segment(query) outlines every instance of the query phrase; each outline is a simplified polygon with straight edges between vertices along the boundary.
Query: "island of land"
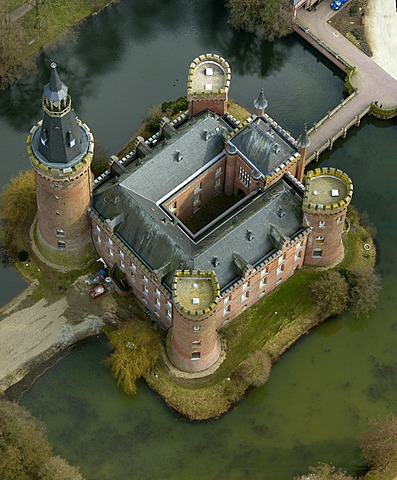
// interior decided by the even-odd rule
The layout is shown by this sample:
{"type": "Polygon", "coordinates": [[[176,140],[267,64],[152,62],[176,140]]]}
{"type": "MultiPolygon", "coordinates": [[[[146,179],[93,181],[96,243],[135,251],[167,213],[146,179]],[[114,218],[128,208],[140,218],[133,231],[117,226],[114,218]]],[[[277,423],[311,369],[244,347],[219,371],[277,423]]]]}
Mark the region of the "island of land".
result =
{"type": "MultiPolygon", "coordinates": [[[[147,316],[137,301],[107,294],[93,301],[87,295],[87,275],[94,275],[99,267],[95,262],[79,270],[65,267],[63,271],[42,258],[39,251],[32,251],[28,261],[17,262],[17,266],[32,283],[26,291],[1,310],[0,333],[0,353],[5,360],[0,367],[0,388],[2,393],[21,380],[44,361],[89,335],[98,334],[105,323],[117,326],[135,317],[147,322],[147,316]]],[[[145,374],[146,382],[163,397],[169,405],[188,418],[198,420],[216,417],[225,412],[242,397],[249,384],[237,374],[238,367],[249,355],[258,350],[265,350],[274,362],[289,347],[312,328],[328,316],[317,313],[313,307],[308,288],[309,282],[323,273],[317,269],[310,268],[299,271],[284,284],[280,286],[266,298],[258,302],[222,329],[221,339],[226,342],[228,350],[225,358],[212,375],[185,375],[171,367],[164,354],[154,368],[145,374]]],[[[352,212],[347,223],[348,227],[344,236],[344,260],[331,268],[338,270],[347,270],[359,265],[375,266],[375,246],[365,227],[361,225],[356,213],[352,212]]],[[[393,66],[386,34],[382,33],[383,42],[376,44],[375,40],[370,40],[376,63],[397,79],[397,63],[393,66]]],[[[384,24],[384,17],[376,13],[378,3],[373,0],[367,14],[367,25],[370,30],[369,38],[380,37],[376,32],[395,31],[397,22],[391,20],[384,24]]]]}

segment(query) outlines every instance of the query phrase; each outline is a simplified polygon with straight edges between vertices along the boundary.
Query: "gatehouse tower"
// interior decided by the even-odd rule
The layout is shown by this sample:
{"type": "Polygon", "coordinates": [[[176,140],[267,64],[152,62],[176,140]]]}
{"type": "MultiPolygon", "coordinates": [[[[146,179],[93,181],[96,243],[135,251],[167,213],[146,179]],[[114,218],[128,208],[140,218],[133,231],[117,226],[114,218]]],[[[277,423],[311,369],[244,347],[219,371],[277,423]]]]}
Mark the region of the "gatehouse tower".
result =
{"type": "Polygon", "coordinates": [[[37,205],[37,239],[44,252],[65,251],[72,254],[77,258],[91,242],[90,222],[87,211],[90,205],[92,188],[92,176],[90,167],[93,157],[94,139],[88,126],[80,121],[76,116],[72,106],[68,88],[60,79],[54,61],[51,65],[50,81],[44,88],[42,102],[43,118],[31,130],[27,140],[28,155],[35,174],[37,205]]]}

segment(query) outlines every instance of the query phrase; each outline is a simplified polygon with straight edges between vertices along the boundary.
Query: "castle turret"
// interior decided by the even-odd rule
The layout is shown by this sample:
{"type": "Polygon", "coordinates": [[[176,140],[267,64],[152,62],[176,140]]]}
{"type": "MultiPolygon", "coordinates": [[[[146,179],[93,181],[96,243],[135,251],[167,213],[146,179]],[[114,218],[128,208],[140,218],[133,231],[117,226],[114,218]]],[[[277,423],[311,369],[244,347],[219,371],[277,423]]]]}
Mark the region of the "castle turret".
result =
{"type": "Polygon", "coordinates": [[[176,272],[173,282],[173,325],[170,333],[171,341],[167,348],[167,354],[171,361],[178,369],[188,372],[197,372],[205,370],[212,366],[218,360],[221,350],[220,340],[216,328],[216,320],[215,315],[217,302],[220,296],[220,288],[214,272],[192,271],[185,270],[176,272]]]}
{"type": "Polygon", "coordinates": [[[60,79],[54,61],[51,65],[50,81],[44,88],[42,104],[43,112],[43,119],[31,129],[27,142],[28,153],[35,173],[37,204],[37,237],[40,245],[45,249],[66,251],[79,254],[91,241],[89,220],[87,210],[90,204],[92,185],[90,166],[93,158],[94,140],[88,126],[78,120],[71,106],[71,99],[68,93],[68,88],[60,79]]]}
{"type": "Polygon", "coordinates": [[[223,58],[218,55],[212,54],[206,54],[198,57],[190,64],[187,85],[187,93],[189,118],[207,109],[211,110],[222,117],[227,111],[228,94],[230,86],[231,74],[230,66],[223,58]]]}
{"type": "Polygon", "coordinates": [[[312,228],[308,239],[304,262],[307,265],[329,265],[340,260],[343,254],[342,245],[342,237],[347,209],[351,201],[353,192],[353,185],[351,179],[343,171],[333,168],[318,168],[313,171],[307,171],[303,204],[303,226],[312,228]]]}
{"type": "Polygon", "coordinates": [[[258,97],[254,100],[253,105],[254,103],[255,111],[256,115],[261,116],[263,116],[265,112],[266,106],[267,108],[268,103],[264,95],[263,87],[260,92],[258,97]]]}
{"type": "Polygon", "coordinates": [[[300,183],[302,182],[307,159],[307,149],[311,143],[308,135],[307,128],[307,124],[304,125],[304,130],[297,140],[298,152],[301,155],[297,163],[296,177],[300,183]]]}

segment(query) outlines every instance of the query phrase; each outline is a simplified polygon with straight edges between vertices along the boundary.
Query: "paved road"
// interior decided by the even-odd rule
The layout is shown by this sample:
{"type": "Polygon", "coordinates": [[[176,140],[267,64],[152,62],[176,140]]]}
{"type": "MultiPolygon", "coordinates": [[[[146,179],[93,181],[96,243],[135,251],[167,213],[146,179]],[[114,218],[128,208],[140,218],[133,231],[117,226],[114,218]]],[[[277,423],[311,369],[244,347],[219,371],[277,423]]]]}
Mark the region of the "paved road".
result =
{"type": "Polygon", "coordinates": [[[343,58],[349,64],[356,67],[356,72],[352,79],[353,85],[358,88],[358,95],[329,119],[316,131],[310,135],[311,145],[308,150],[308,159],[314,151],[326,143],[328,139],[336,135],[341,129],[345,125],[358,114],[362,112],[372,102],[376,100],[386,109],[397,107],[397,81],[387,73],[369,57],[356,47],[326,22],[336,13],[330,8],[329,1],[324,1],[312,12],[302,9],[298,13],[297,20],[343,58]]]}

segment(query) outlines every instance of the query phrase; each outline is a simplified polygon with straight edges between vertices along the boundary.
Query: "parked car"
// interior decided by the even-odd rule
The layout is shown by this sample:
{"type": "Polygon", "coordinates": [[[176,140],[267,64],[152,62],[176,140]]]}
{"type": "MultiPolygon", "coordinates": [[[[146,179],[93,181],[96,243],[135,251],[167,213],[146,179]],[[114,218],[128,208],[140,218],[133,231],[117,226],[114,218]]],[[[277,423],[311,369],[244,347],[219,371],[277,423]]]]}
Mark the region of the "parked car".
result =
{"type": "Polygon", "coordinates": [[[95,299],[106,293],[106,291],[107,291],[103,285],[99,283],[91,289],[89,291],[89,296],[93,299],[95,299]]]}
{"type": "Polygon", "coordinates": [[[331,3],[331,8],[334,10],[338,10],[349,0],[336,0],[331,3]]]}

